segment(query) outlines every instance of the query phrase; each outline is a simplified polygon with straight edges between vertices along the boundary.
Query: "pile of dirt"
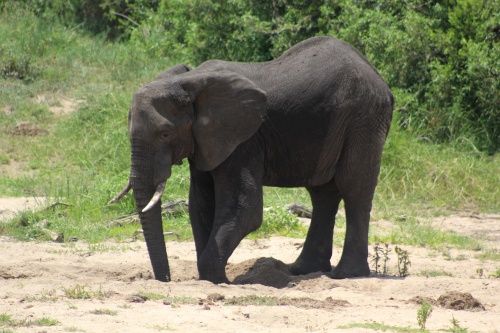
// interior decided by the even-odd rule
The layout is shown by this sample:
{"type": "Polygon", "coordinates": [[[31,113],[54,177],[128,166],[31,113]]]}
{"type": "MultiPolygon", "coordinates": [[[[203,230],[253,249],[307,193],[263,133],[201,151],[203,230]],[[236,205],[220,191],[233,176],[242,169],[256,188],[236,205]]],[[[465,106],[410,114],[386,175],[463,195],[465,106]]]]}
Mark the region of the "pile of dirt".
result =
{"type": "Polygon", "coordinates": [[[484,311],[485,307],[476,299],[469,293],[464,293],[456,291],[449,291],[444,294],[440,296],[435,300],[429,297],[416,296],[409,300],[410,303],[422,304],[424,301],[434,306],[439,306],[447,309],[460,310],[479,310],[484,311]]]}
{"type": "Polygon", "coordinates": [[[26,136],[42,136],[47,135],[50,133],[48,131],[39,127],[38,125],[29,123],[19,123],[14,129],[9,132],[11,135],[26,136]]]}
{"type": "Polygon", "coordinates": [[[287,265],[281,261],[273,258],[268,257],[268,258],[263,257],[261,258],[248,260],[236,265],[230,265],[227,270],[228,277],[230,278],[235,276],[233,283],[236,284],[259,284],[279,288],[287,287],[289,283],[293,280],[293,276],[290,272],[287,265]]]}
{"type": "Polygon", "coordinates": [[[437,300],[438,304],[443,307],[448,309],[461,310],[480,310],[484,311],[485,307],[476,299],[469,293],[464,293],[456,291],[450,291],[440,296],[437,300]]]}

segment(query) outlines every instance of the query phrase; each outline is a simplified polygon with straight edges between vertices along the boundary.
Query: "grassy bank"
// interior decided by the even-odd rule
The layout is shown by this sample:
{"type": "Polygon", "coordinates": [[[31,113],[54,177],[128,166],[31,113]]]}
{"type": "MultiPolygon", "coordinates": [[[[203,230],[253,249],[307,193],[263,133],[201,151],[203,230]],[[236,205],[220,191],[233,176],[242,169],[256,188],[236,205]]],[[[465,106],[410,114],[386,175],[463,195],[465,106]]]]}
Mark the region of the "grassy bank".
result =
{"type": "MultiPolygon", "coordinates": [[[[38,213],[26,213],[10,222],[0,224],[0,233],[14,235],[21,238],[45,238],[40,226],[45,219],[44,227],[67,236],[94,242],[109,238],[123,239],[130,236],[138,226],[114,227],[107,222],[134,211],[134,202],[130,195],[116,205],[110,206],[105,205],[127,182],[129,162],[129,151],[127,127],[127,113],[133,93],[143,83],[152,79],[162,70],[174,64],[170,59],[152,59],[125,43],[111,43],[96,37],[91,37],[74,28],[64,27],[56,22],[42,21],[29,12],[2,14],[0,18],[0,196],[48,196],[47,205],[57,201],[66,203],[38,213]],[[54,114],[62,108],[66,108],[65,114],[54,114]]],[[[389,218],[402,215],[442,214],[464,209],[487,212],[500,212],[500,156],[485,156],[475,151],[464,142],[453,145],[433,145],[401,131],[394,125],[387,141],[379,184],[374,203],[375,216],[389,218]]],[[[293,202],[309,205],[309,199],[304,189],[287,189],[265,188],[265,206],[278,207],[266,214],[267,225],[261,235],[268,233],[291,233],[290,228],[303,233],[280,207],[293,202]],[[274,224],[283,225],[276,229],[274,224]]],[[[187,197],[189,182],[187,163],[174,169],[163,200],[168,201],[187,197]]],[[[188,218],[184,215],[165,219],[166,229],[181,231],[185,239],[190,237],[188,218]]]]}

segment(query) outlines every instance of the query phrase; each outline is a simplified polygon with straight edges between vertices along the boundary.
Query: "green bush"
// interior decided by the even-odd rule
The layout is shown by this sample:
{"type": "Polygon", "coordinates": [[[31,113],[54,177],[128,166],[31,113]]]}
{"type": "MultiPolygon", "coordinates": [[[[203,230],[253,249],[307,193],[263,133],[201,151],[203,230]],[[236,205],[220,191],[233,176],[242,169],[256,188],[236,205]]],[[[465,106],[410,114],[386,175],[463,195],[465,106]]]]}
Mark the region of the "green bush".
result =
{"type": "Polygon", "coordinates": [[[337,17],[330,21],[327,34],[337,36],[351,43],[367,56],[386,79],[396,95],[397,109],[400,113],[400,126],[408,131],[433,142],[466,142],[474,149],[494,153],[500,149],[499,69],[500,65],[500,2],[484,0],[477,1],[461,0],[432,2],[424,1],[357,1],[345,0],[337,17]]]}
{"type": "Polygon", "coordinates": [[[491,0],[407,1],[403,2],[396,0],[372,1],[368,0],[316,1],[271,0],[267,1],[235,0],[222,3],[214,0],[172,1],[163,0],[155,13],[142,22],[141,26],[132,32],[132,43],[154,57],[165,57],[195,65],[212,58],[237,61],[261,61],[275,58],[295,43],[316,35],[333,35],[345,40],[359,49],[380,71],[396,94],[397,109],[400,113],[399,126],[429,141],[466,143],[468,147],[493,154],[500,149],[500,98],[499,92],[500,44],[500,2],[491,0]]]}
{"type": "MultiPolygon", "coordinates": [[[[417,0],[406,1],[394,0],[299,0],[73,0],[5,0],[0,6],[0,10],[9,10],[17,6],[25,6],[48,20],[58,19],[68,26],[80,26],[93,33],[129,42],[139,51],[151,59],[163,58],[196,66],[209,58],[237,61],[264,61],[274,59],[291,46],[307,38],[318,35],[332,35],[345,40],[356,47],[370,59],[395,92],[400,127],[426,140],[433,142],[454,142],[467,147],[492,154],[500,150],[500,79],[500,2],[493,0],[451,0],[439,1],[417,0]]],[[[15,71],[5,70],[2,76],[17,75],[15,71]]],[[[12,65],[23,67],[24,63],[19,61],[12,65]]]]}
{"type": "Polygon", "coordinates": [[[157,9],[159,0],[5,0],[4,4],[0,4],[0,10],[10,10],[14,7],[21,7],[28,8],[40,16],[48,20],[57,19],[67,26],[75,26],[77,25],[94,34],[102,34],[111,39],[127,39],[134,28],[140,25],[142,21],[157,9]]]}
{"type": "Polygon", "coordinates": [[[152,56],[157,57],[167,57],[171,59],[177,59],[192,65],[197,65],[206,60],[214,58],[219,59],[251,61],[262,61],[271,59],[269,52],[270,46],[267,35],[268,25],[253,14],[249,7],[249,2],[237,1],[193,0],[195,1],[171,0],[161,2],[157,12],[144,21],[141,26],[132,32],[132,43],[152,56]]]}

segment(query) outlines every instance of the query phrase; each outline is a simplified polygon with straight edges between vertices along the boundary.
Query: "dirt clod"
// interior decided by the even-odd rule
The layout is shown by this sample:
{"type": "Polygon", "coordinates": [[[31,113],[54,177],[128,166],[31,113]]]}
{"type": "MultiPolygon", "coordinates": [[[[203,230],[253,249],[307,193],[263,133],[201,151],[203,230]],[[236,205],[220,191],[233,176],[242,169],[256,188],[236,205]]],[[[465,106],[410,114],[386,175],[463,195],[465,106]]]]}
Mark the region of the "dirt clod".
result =
{"type": "Polygon", "coordinates": [[[248,260],[240,264],[231,266],[228,271],[228,275],[236,277],[233,282],[235,284],[260,284],[277,288],[284,288],[292,281],[293,277],[288,268],[288,266],[281,261],[273,258],[260,258],[255,260],[255,259],[248,260]]]}
{"type": "Polygon", "coordinates": [[[37,125],[36,124],[26,123],[20,123],[12,130],[10,132],[11,135],[26,136],[42,136],[50,134],[47,130],[43,129],[37,125]]]}
{"type": "Polygon", "coordinates": [[[424,301],[434,306],[439,306],[447,309],[460,310],[480,310],[484,311],[485,309],[483,305],[469,293],[464,293],[456,291],[449,291],[442,295],[436,300],[429,297],[416,296],[407,301],[409,303],[422,304],[424,301]]]}
{"type": "Polygon", "coordinates": [[[437,303],[441,306],[448,309],[461,310],[480,310],[484,311],[485,309],[483,305],[469,293],[464,293],[456,291],[450,291],[442,295],[437,299],[437,303]]]}

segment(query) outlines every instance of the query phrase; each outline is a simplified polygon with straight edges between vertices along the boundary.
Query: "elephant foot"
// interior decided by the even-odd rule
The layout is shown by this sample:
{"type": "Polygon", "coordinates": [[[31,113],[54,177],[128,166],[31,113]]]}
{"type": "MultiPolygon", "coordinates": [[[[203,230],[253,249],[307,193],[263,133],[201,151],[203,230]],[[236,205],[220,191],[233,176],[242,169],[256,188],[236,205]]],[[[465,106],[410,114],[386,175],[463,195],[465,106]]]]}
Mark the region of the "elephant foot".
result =
{"type": "Polygon", "coordinates": [[[368,277],[370,274],[370,269],[368,263],[361,264],[355,265],[350,265],[339,263],[332,271],[329,276],[334,279],[342,279],[360,277],[368,277]]]}
{"type": "Polygon", "coordinates": [[[215,284],[221,284],[223,283],[230,284],[230,282],[225,273],[225,270],[219,271],[220,272],[216,272],[213,270],[208,271],[200,270],[199,268],[199,279],[201,280],[205,280],[211,282],[215,284]]]}
{"type": "Polygon", "coordinates": [[[331,272],[332,267],[329,261],[311,261],[298,258],[294,263],[289,265],[289,271],[294,275],[304,275],[315,272],[331,272]]]}
{"type": "Polygon", "coordinates": [[[230,282],[226,276],[217,276],[213,275],[203,274],[200,273],[200,275],[199,279],[201,280],[205,280],[211,282],[215,284],[221,284],[225,283],[226,284],[230,284],[230,282]]]}

